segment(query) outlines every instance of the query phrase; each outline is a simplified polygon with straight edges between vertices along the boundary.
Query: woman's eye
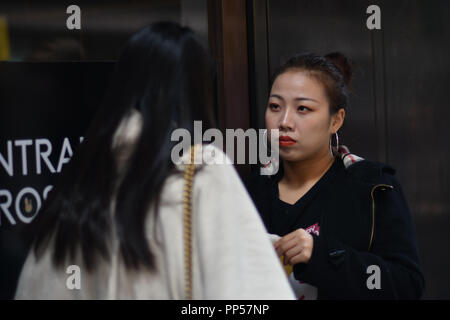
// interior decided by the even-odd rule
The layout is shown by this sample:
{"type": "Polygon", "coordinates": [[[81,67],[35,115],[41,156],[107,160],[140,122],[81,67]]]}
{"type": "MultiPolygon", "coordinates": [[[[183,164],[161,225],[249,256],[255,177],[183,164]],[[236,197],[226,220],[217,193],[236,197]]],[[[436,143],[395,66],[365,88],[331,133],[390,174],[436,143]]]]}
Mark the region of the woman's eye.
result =
{"type": "Polygon", "coordinates": [[[308,111],[312,110],[309,108],[304,106],[300,106],[299,105],[298,110],[302,112],[308,111]]]}
{"type": "Polygon", "coordinates": [[[270,105],[269,103],[269,108],[273,110],[279,109],[279,105],[271,103],[270,105]]]}

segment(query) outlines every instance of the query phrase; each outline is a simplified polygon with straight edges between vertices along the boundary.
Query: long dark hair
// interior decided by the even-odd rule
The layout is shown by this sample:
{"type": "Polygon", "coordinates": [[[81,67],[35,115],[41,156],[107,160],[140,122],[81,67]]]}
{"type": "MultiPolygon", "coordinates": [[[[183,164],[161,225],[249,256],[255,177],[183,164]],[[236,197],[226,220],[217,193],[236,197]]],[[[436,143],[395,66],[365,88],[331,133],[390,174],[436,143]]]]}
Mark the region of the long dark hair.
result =
{"type": "Polygon", "coordinates": [[[202,126],[207,129],[214,126],[213,105],[213,68],[208,54],[189,28],[166,22],[160,22],[148,26],[136,33],[129,41],[122,52],[109,88],[100,107],[87,132],[85,139],[63,171],[36,220],[36,233],[34,251],[38,259],[53,240],[54,244],[53,263],[61,267],[68,258],[73,259],[80,253],[87,270],[93,270],[99,257],[110,261],[112,235],[118,238],[121,254],[127,267],[135,269],[143,266],[152,269],[155,264],[145,231],[145,220],[152,205],[157,208],[160,192],[164,181],[173,170],[173,165],[170,159],[171,149],[177,142],[170,142],[172,130],[178,127],[188,129],[193,136],[193,120],[203,120],[202,126]],[[115,133],[122,122],[130,116],[133,110],[140,113],[142,120],[141,130],[135,142],[133,150],[124,167],[119,170],[116,159],[121,150],[112,148],[115,133]],[[111,206],[115,194],[115,209],[111,206]]]}

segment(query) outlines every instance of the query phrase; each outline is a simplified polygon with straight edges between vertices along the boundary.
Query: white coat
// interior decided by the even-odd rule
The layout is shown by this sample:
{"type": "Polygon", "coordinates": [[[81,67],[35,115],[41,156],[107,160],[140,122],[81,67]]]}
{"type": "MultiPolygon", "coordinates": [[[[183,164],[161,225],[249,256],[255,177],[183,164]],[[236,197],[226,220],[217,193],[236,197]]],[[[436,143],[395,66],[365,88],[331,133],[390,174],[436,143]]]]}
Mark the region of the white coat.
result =
{"type": "MultiPolygon", "coordinates": [[[[227,164],[198,164],[194,179],[193,194],[192,238],[193,252],[193,299],[295,299],[292,290],[258,213],[232,164],[227,159],[227,164]]],[[[185,299],[185,272],[183,242],[183,207],[184,165],[180,164],[176,166],[179,173],[170,175],[163,186],[158,216],[155,221],[152,209],[148,214],[145,229],[156,263],[156,271],[152,272],[147,270],[133,271],[126,269],[117,249],[117,239],[113,238],[113,246],[111,263],[102,263],[92,272],[87,272],[80,261],[70,261],[64,269],[56,269],[51,262],[52,245],[37,262],[31,250],[20,276],[15,299],[185,299]],[[72,269],[66,273],[68,265],[78,266],[80,271],[72,269]],[[77,284],[76,274],[79,274],[79,289],[73,286],[77,284]]],[[[129,120],[120,127],[116,135],[128,144],[138,135],[141,122],[140,115],[136,111],[129,120]]],[[[224,152],[209,144],[194,156],[202,157],[205,163],[213,157],[225,157],[224,152]]]]}

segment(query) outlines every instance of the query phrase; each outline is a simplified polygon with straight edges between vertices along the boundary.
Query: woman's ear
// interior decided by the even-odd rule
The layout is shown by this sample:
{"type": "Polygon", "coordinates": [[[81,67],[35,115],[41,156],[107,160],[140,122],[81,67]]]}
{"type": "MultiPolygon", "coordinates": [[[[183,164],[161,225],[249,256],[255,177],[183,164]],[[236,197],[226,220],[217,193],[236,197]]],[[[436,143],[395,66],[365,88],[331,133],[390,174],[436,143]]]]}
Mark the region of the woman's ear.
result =
{"type": "Polygon", "coordinates": [[[342,126],[344,122],[345,116],[345,110],[342,108],[332,115],[331,126],[331,133],[333,134],[337,132],[342,126]]]}

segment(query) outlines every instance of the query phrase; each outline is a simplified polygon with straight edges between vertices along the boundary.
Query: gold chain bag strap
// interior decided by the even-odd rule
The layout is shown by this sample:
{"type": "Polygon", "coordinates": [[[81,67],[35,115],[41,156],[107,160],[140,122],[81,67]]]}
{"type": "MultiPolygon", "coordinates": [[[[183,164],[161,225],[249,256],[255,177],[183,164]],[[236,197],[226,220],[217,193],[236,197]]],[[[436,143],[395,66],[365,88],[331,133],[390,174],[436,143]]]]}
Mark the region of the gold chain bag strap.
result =
{"type": "Polygon", "coordinates": [[[191,146],[190,151],[190,163],[186,167],[184,175],[185,185],[184,183],[183,204],[184,243],[185,272],[185,295],[187,300],[192,300],[192,189],[195,170],[194,158],[195,152],[195,147],[191,146]]]}

